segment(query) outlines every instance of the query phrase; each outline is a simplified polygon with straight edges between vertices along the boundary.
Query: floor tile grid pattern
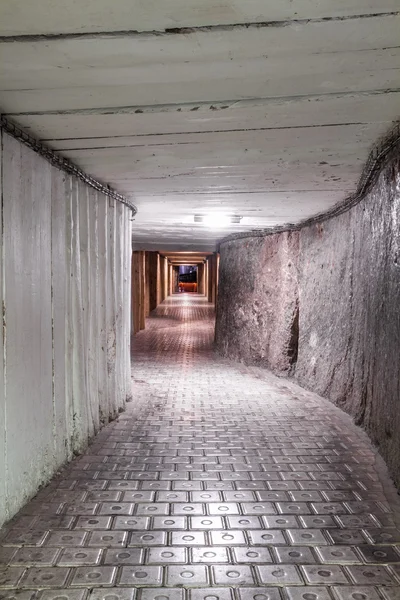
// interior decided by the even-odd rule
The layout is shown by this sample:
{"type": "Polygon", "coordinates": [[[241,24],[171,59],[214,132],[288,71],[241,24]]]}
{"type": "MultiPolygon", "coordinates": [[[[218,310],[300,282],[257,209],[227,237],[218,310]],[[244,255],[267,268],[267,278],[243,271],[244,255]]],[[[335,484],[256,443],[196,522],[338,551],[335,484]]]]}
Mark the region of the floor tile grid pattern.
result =
{"type": "Polygon", "coordinates": [[[55,600],[389,600],[400,600],[400,554],[399,507],[387,493],[392,485],[375,467],[376,452],[352,424],[327,401],[267,372],[223,361],[213,354],[213,307],[201,296],[185,294],[167,299],[148,320],[148,328],[133,338],[133,387],[141,412],[134,401],[116,422],[102,430],[84,456],[75,460],[30,502],[0,533],[0,599],[55,600]]]}

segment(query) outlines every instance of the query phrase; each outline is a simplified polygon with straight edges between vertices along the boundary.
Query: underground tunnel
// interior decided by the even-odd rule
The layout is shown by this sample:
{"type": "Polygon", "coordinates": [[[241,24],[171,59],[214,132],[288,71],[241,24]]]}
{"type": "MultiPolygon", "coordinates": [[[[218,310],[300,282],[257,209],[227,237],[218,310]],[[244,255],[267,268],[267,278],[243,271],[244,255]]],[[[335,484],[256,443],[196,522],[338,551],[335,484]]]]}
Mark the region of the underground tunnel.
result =
{"type": "Polygon", "coordinates": [[[400,255],[399,6],[396,0],[319,0],[237,0],[107,1],[16,0],[0,5],[0,291],[2,310],[0,377],[0,600],[400,600],[400,255]]]}

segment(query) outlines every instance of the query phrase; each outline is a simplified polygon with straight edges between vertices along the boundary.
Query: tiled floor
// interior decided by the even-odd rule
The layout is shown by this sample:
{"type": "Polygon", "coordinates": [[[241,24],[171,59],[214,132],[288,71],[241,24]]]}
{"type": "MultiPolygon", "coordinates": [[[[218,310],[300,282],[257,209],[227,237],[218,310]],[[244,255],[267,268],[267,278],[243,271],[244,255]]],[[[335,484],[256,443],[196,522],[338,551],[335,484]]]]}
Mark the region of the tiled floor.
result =
{"type": "Polygon", "coordinates": [[[0,536],[0,599],[56,600],[252,600],[400,600],[400,550],[399,511],[396,496],[364,434],[352,426],[351,420],[325,400],[269,373],[220,360],[212,352],[213,327],[211,306],[202,297],[185,295],[168,299],[149,322],[149,328],[135,337],[133,347],[134,401],[119,420],[102,431],[86,454],[72,464],[31,502],[0,536]]]}

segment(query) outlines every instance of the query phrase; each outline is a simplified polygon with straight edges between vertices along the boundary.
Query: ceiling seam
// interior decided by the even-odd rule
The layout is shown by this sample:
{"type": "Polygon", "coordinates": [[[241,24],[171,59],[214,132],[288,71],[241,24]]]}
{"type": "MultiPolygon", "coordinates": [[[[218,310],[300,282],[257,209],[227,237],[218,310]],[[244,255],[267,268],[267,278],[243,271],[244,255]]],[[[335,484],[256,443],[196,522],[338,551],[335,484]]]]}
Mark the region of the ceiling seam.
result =
{"type": "MultiPolygon", "coordinates": [[[[372,121],[363,121],[359,122],[343,122],[334,124],[302,125],[268,127],[246,128],[230,129],[180,132],[176,132],[156,134],[130,134],[114,136],[104,136],[85,138],[67,138],[41,139],[40,141],[47,143],[52,142],[87,140],[113,140],[127,138],[136,138],[175,136],[208,135],[213,134],[257,132],[306,129],[344,127],[350,126],[369,125],[372,121]]],[[[202,141],[176,142],[160,142],[151,143],[125,144],[113,145],[57,148],[58,152],[66,152],[83,150],[85,151],[103,149],[134,148],[174,146],[207,143],[202,141]]],[[[387,120],[388,123],[394,122],[387,120]]]]}
{"type": "MultiPolygon", "coordinates": [[[[359,125],[368,125],[372,121],[356,121],[354,122],[347,122],[304,125],[281,126],[277,126],[249,128],[223,129],[186,131],[180,131],[157,133],[147,133],[137,134],[133,133],[121,135],[107,135],[80,137],[64,138],[59,137],[55,138],[40,138],[40,141],[45,143],[54,142],[85,140],[110,140],[127,138],[132,137],[136,138],[176,136],[193,135],[204,135],[216,133],[229,133],[265,131],[300,129],[318,128],[325,127],[335,127],[359,125]]],[[[86,148],[66,148],[63,150],[69,150],[84,149],[86,148]]],[[[144,146],[155,145],[165,145],[156,143],[154,144],[143,144],[144,146]]],[[[392,122],[392,120],[386,120],[382,122],[392,122]]],[[[138,144],[139,148],[142,145],[138,144]]],[[[60,151],[63,149],[56,149],[60,151]]]]}
{"type": "Polygon", "coordinates": [[[354,15],[341,15],[325,17],[263,21],[211,25],[189,26],[166,28],[159,30],[126,30],[106,31],[84,32],[24,34],[13,34],[0,36],[0,43],[26,42],[45,41],[54,41],[66,39],[90,39],[98,37],[164,37],[176,35],[187,35],[198,32],[202,33],[230,31],[246,29],[281,28],[296,25],[305,25],[317,23],[338,22],[353,20],[381,18],[396,16],[400,16],[400,11],[384,11],[386,12],[369,13],[354,15]]]}
{"type": "Polygon", "coordinates": [[[134,114],[153,114],[174,112],[220,111],[220,110],[255,107],[260,106],[260,107],[271,104],[279,104],[283,102],[298,102],[310,100],[326,100],[326,98],[338,99],[350,97],[365,97],[381,95],[386,95],[400,92],[400,87],[394,88],[387,88],[380,90],[369,90],[337,92],[330,92],[323,94],[307,94],[292,96],[258,97],[253,97],[241,99],[237,99],[180,103],[125,106],[57,110],[37,111],[3,112],[3,115],[7,118],[12,118],[20,116],[51,116],[90,115],[94,116],[134,114]]]}

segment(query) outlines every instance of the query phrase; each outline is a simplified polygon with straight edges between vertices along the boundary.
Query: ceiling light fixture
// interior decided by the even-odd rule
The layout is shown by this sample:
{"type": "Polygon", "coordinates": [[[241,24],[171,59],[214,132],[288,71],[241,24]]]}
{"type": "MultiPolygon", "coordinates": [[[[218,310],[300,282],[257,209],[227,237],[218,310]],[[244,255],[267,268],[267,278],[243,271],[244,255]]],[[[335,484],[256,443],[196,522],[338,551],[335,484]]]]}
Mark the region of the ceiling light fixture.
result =
{"type": "Polygon", "coordinates": [[[231,216],[223,214],[217,213],[211,213],[207,215],[194,215],[194,222],[203,224],[211,228],[221,228],[226,227],[230,224],[238,224],[242,221],[242,216],[236,215],[231,216]]]}

